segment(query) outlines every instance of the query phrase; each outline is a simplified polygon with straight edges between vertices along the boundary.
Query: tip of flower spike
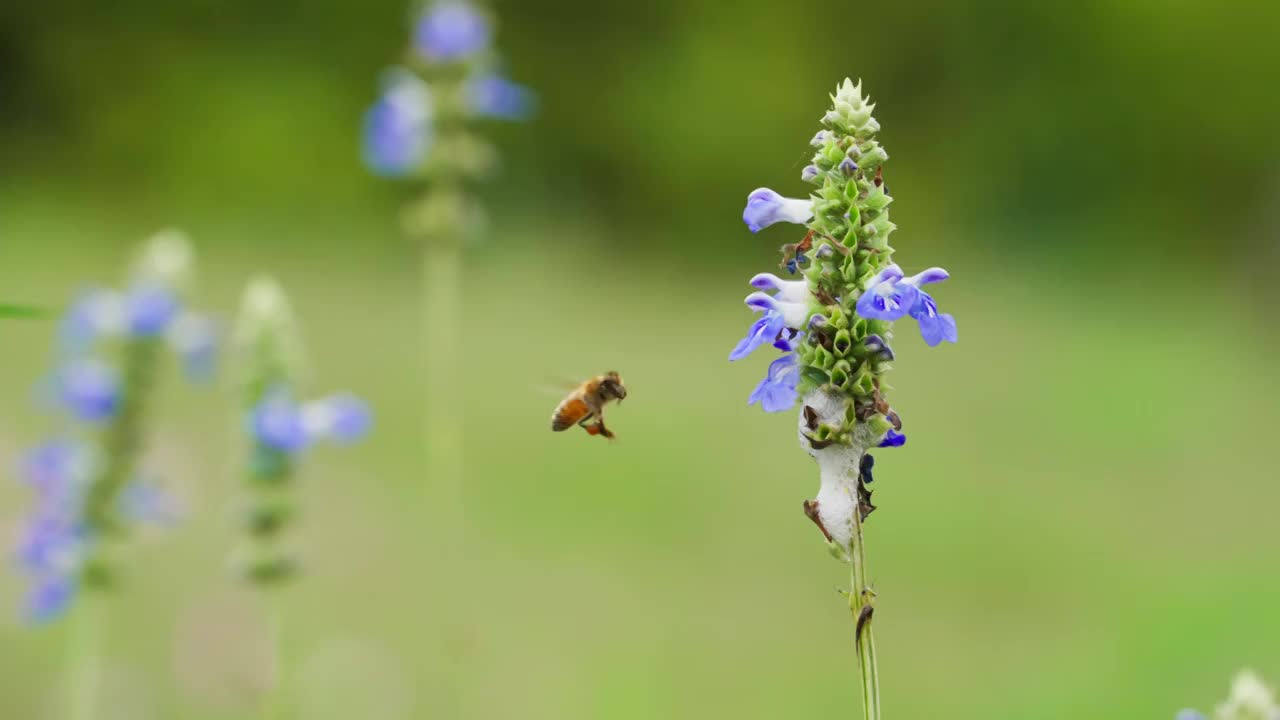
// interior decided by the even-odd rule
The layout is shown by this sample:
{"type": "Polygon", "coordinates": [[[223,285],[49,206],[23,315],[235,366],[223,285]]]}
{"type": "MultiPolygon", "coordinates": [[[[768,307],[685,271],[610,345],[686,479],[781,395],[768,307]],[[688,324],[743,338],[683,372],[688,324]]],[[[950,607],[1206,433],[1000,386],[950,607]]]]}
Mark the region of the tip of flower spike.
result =
{"type": "Polygon", "coordinates": [[[282,367],[291,380],[298,381],[305,374],[307,362],[296,319],[290,302],[284,289],[276,279],[267,275],[259,275],[250,281],[242,294],[232,340],[239,354],[245,358],[261,352],[267,354],[282,367]]]}
{"type": "Polygon", "coordinates": [[[176,229],[166,229],[156,234],[145,243],[135,267],[135,277],[140,283],[158,285],[179,291],[189,286],[194,264],[194,252],[190,241],[186,234],[176,229]]]}

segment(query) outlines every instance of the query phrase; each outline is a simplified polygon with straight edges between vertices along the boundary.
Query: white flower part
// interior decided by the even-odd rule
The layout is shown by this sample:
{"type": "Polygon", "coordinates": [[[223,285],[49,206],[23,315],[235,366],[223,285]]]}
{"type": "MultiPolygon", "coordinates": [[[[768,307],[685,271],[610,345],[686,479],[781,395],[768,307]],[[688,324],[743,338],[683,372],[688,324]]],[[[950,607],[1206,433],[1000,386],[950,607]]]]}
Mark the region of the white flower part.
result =
{"type": "Polygon", "coordinates": [[[185,288],[189,283],[194,261],[194,255],[189,238],[182,232],[175,229],[166,229],[156,234],[147,242],[138,261],[135,271],[138,279],[155,282],[171,288],[185,288]]]}
{"type": "Polygon", "coordinates": [[[789,198],[783,197],[778,214],[781,220],[796,224],[806,224],[813,216],[813,201],[809,198],[789,198]]]}
{"type": "Polygon", "coordinates": [[[338,418],[338,414],[334,405],[326,400],[320,400],[306,403],[301,409],[300,414],[302,426],[307,436],[313,440],[329,436],[335,428],[338,418]]]}
{"type": "Polygon", "coordinates": [[[299,334],[296,320],[289,300],[282,286],[272,276],[260,275],[253,278],[246,287],[241,299],[239,311],[231,341],[243,351],[253,352],[255,348],[270,345],[271,351],[278,354],[279,361],[284,364],[295,381],[305,378],[308,368],[306,353],[299,334]]]}
{"type": "Polygon", "coordinates": [[[807,329],[807,325],[811,312],[808,304],[799,302],[779,302],[779,309],[788,327],[793,329],[802,330],[807,329]]]}
{"type": "Polygon", "coordinates": [[[404,68],[396,67],[385,72],[382,80],[385,93],[385,101],[394,108],[396,117],[407,125],[415,125],[424,123],[431,117],[433,106],[430,90],[427,84],[414,73],[404,68]]]}
{"type": "Polygon", "coordinates": [[[94,290],[82,300],[82,312],[89,328],[95,335],[114,336],[124,333],[127,325],[126,301],[123,294],[115,291],[107,290],[94,290]]]}
{"type": "MultiPolygon", "coordinates": [[[[853,538],[854,514],[857,510],[857,490],[861,458],[874,443],[865,431],[866,425],[860,425],[852,438],[852,445],[835,444],[819,450],[814,449],[805,435],[808,430],[803,412],[798,420],[798,434],[801,445],[817,462],[820,472],[820,487],[816,499],[819,518],[835,544],[849,552],[853,538]]],[[[819,422],[837,426],[843,423],[846,401],[842,396],[818,389],[803,398],[803,404],[813,409],[819,422]]]]}
{"type": "Polygon", "coordinates": [[[1277,706],[1274,691],[1264,683],[1257,674],[1249,670],[1244,670],[1238,674],[1233,683],[1229,700],[1217,708],[1215,716],[1218,720],[1271,720],[1280,714],[1280,706],[1277,706]]]}
{"type": "Polygon", "coordinates": [[[214,341],[216,333],[214,324],[209,318],[195,313],[183,312],[170,326],[166,334],[167,339],[171,347],[180,354],[197,352],[205,348],[214,341]]]}
{"type": "Polygon", "coordinates": [[[782,279],[771,273],[760,273],[751,278],[750,285],[761,290],[776,290],[775,298],[782,302],[806,302],[810,295],[806,281],[802,280],[790,281],[782,279]]]}

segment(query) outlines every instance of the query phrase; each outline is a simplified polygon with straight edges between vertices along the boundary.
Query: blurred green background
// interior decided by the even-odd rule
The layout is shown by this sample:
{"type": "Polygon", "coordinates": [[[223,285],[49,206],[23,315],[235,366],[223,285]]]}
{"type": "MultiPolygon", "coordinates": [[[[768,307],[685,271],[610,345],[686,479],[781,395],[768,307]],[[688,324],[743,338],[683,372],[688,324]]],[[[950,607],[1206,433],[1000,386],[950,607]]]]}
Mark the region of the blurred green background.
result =
{"type": "MultiPolygon", "coordinates": [[[[292,293],[316,365],[315,390],[354,389],[376,406],[376,434],[352,451],[321,450],[308,460],[299,537],[308,572],[288,593],[287,666],[292,718],[801,718],[833,713],[859,718],[851,623],[835,588],[848,582],[799,508],[817,487],[815,469],[796,445],[793,420],[744,405],[768,359],[725,360],[752,317],[741,305],[749,274],[771,268],[795,232],[776,227],[753,237],[739,220],[746,193],[763,184],[794,195],[827,94],[843,76],[861,77],[879,104],[901,263],[909,272],[940,264],[954,277],[935,294],[960,323],[961,344],[931,350],[903,327],[892,399],[908,423],[909,445],[877,455],[878,505],[868,536],[886,713],[892,718],[1169,718],[1181,706],[1210,707],[1242,665],[1280,681],[1276,364],[1280,202],[1279,4],[1259,2],[898,3],[514,2],[497,3],[510,75],[539,91],[542,112],[532,124],[492,128],[506,167],[484,191],[494,213],[487,241],[466,250],[466,404],[455,411],[466,432],[465,533],[442,539],[422,433],[423,354],[433,352],[416,249],[399,236],[396,210],[413,189],[371,178],[359,164],[358,131],[381,68],[401,55],[408,15],[399,2],[75,1],[0,5],[0,298],[59,306],[87,283],[116,281],[133,244],[163,226],[186,228],[201,251],[200,304],[230,316],[244,280],[262,269],[278,274],[292,293]],[[619,442],[548,433],[549,383],[618,368],[632,394],[610,417],[619,442]]],[[[102,719],[250,717],[268,667],[255,600],[226,574],[238,485],[233,396],[166,384],[148,459],[183,495],[192,514],[178,529],[138,548],[127,585],[112,601],[102,719]]],[[[19,576],[3,574],[0,591],[0,716],[55,718],[67,628],[18,623],[19,576]]],[[[0,325],[0,458],[6,466],[54,425],[32,397],[52,355],[52,321],[0,325]]],[[[0,484],[0,519],[12,530],[29,501],[25,488],[0,484]]]]}

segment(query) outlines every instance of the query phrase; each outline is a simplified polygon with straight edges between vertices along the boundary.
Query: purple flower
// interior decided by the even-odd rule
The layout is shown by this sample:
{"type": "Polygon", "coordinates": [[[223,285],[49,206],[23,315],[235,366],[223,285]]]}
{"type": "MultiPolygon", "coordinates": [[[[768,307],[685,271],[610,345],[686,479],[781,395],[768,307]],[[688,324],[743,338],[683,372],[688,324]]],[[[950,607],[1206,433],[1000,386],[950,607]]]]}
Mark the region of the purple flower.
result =
{"type": "Polygon", "coordinates": [[[217,346],[218,336],[216,324],[208,316],[192,313],[182,313],[172,324],[167,335],[169,345],[181,358],[185,374],[190,381],[201,382],[211,380],[215,374],[217,363],[217,346]]]}
{"type": "Polygon", "coordinates": [[[376,174],[389,177],[398,177],[406,175],[417,169],[425,161],[434,137],[431,125],[432,109],[430,93],[425,83],[407,70],[398,68],[386,72],[382,95],[365,114],[363,142],[365,163],[376,174]]]}
{"type": "Polygon", "coordinates": [[[131,288],[124,298],[125,313],[130,334],[136,337],[149,338],[163,334],[179,310],[179,303],[174,294],[164,287],[152,284],[140,284],[131,288]]]}
{"type": "Polygon", "coordinates": [[[94,358],[84,358],[72,362],[61,369],[57,375],[58,394],[61,402],[78,418],[87,422],[100,422],[113,417],[118,410],[120,399],[120,385],[118,375],[114,368],[94,358]]]}
{"type": "Polygon", "coordinates": [[[124,517],[135,522],[156,525],[170,525],[178,521],[183,513],[182,506],[175,497],[158,486],[145,481],[134,481],[123,489],[118,499],[119,509],[124,517]]]}
{"type": "Polygon", "coordinates": [[[373,422],[368,406],[355,396],[347,394],[336,395],[299,406],[286,391],[277,390],[272,392],[250,413],[250,431],[264,445],[278,451],[291,454],[304,450],[316,441],[325,439],[343,443],[353,442],[364,436],[373,422]]]}
{"type": "Polygon", "coordinates": [[[946,341],[954,343],[958,341],[957,326],[954,317],[950,314],[940,314],[935,301],[929,294],[919,289],[921,285],[942,281],[948,278],[949,274],[941,268],[932,268],[902,281],[903,284],[917,289],[917,299],[909,311],[909,315],[916,320],[926,344],[931,347],[946,341]]]}
{"type": "Polygon", "coordinates": [[[251,433],[260,443],[274,450],[291,454],[303,450],[310,444],[312,439],[305,427],[300,409],[287,392],[273,390],[250,412],[249,425],[251,433]]]}
{"type": "Polygon", "coordinates": [[[906,436],[890,428],[877,446],[886,448],[891,447],[902,447],[906,442],[906,436]]]}
{"type": "Polygon", "coordinates": [[[62,440],[50,440],[27,452],[19,463],[19,476],[40,493],[42,497],[61,495],[70,484],[82,474],[84,466],[82,460],[83,449],[76,443],[62,440]]]}
{"type": "Polygon", "coordinates": [[[87,351],[101,337],[122,334],[127,324],[124,298],[114,290],[92,289],[81,294],[72,304],[62,319],[59,330],[60,342],[64,350],[73,354],[87,351]]]}
{"type": "Polygon", "coordinates": [[[349,443],[361,439],[368,431],[372,422],[371,414],[367,404],[353,395],[341,394],[308,403],[302,410],[302,420],[308,434],[314,438],[326,438],[342,443],[349,443]]]}
{"type": "Polygon", "coordinates": [[[785,198],[769,188],[760,188],[750,193],[743,215],[743,220],[753,233],[778,222],[787,222],[801,224],[808,222],[813,217],[813,202],[809,199],[797,199],[785,198]]]}
{"type": "Polygon", "coordinates": [[[784,280],[771,273],[759,273],[751,278],[749,284],[756,289],[764,291],[776,291],[774,298],[783,302],[798,303],[806,301],[810,295],[806,281],[801,280],[795,281],[784,280]]]}
{"type": "Polygon", "coordinates": [[[863,341],[864,347],[870,352],[878,356],[881,360],[888,361],[894,360],[895,356],[890,346],[884,340],[880,335],[872,334],[866,337],[863,341]]]}
{"type": "Polygon", "coordinates": [[[846,157],[839,165],[839,168],[843,175],[847,177],[852,177],[858,168],[857,164],[851,159],[846,157]]]}
{"type": "Polygon", "coordinates": [[[819,168],[813,165],[809,165],[802,170],[801,179],[805,182],[812,182],[818,178],[820,173],[819,168]]]}
{"type": "Polygon", "coordinates": [[[780,412],[788,410],[794,406],[797,396],[796,390],[799,377],[796,354],[788,353],[770,363],[766,377],[759,383],[748,399],[748,405],[759,402],[766,412],[780,412]]]}
{"type": "Polygon", "coordinates": [[[451,61],[461,59],[486,49],[490,39],[491,29],[487,18],[468,2],[446,0],[429,6],[419,18],[414,35],[415,49],[425,58],[436,61],[451,61]]]}
{"type": "Polygon", "coordinates": [[[798,330],[802,329],[808,320],[809,310],[807,304],[780,301],[762,292],[755,292],[746,298],[746,304],[755,311],[763,311],[764,315],[751,326],[745,338],[739,342],[729,356],[730,361],[742,359],[765,343],[775,343],[791,339],[782,335],[787,329],[798,330]]]}
{"type": "Polygon", "coordinates": [[[890,321],[896,320],[907,314],[915,305],[919,291],[914,286],[901,282],[904,274],[896,264],[891,264],[875,276],[868,282],[866,290],[859,296],[856,305],[857,314],[866,319],[874,319],[890,321]]]}
{"type": "Polygon", "coordinates": [[[817,133],[811,141],[810,144],[812,147],[819,148],[823,147],[828,141],[834,138],[834,134],[829,131],[823,130],[817,133]]]}
{"type": "Polygon", "coordinates": [[[474,113],[486,116],[513,121],[527,120],[533,113],[535,102],[533,94],[530,90],[499,75],[490,73],[473,78],[468,81],[466,88],[468,103],[474,113]]]}
{"type": "Polygon", "coordinates": [[[72,574],[46,573],[33,577],[34,583],[28,591],[25,600],[25,614],[30,622],[45,623],[57,618],[65,612],[76,592],[76,583],[72,574]]]}

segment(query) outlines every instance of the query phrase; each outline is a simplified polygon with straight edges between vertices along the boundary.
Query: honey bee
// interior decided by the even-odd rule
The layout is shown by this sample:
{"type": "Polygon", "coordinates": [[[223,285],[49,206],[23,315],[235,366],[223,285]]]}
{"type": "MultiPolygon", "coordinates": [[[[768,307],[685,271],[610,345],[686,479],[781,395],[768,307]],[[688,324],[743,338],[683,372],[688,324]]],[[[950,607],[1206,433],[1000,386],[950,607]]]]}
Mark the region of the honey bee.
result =
{"type": "Polygon", "coordinates": [[[604,424],[603,411],[605,404],[612,400],[622,401],[628,393],[619,374],[613,371],[588,379],[572,391],[561,401],[553,413],[551,430],[558,432],[565,430],[575,424],[584,428],[589,435],[601,435],[612,440],[615,436],[604,424]]]}

